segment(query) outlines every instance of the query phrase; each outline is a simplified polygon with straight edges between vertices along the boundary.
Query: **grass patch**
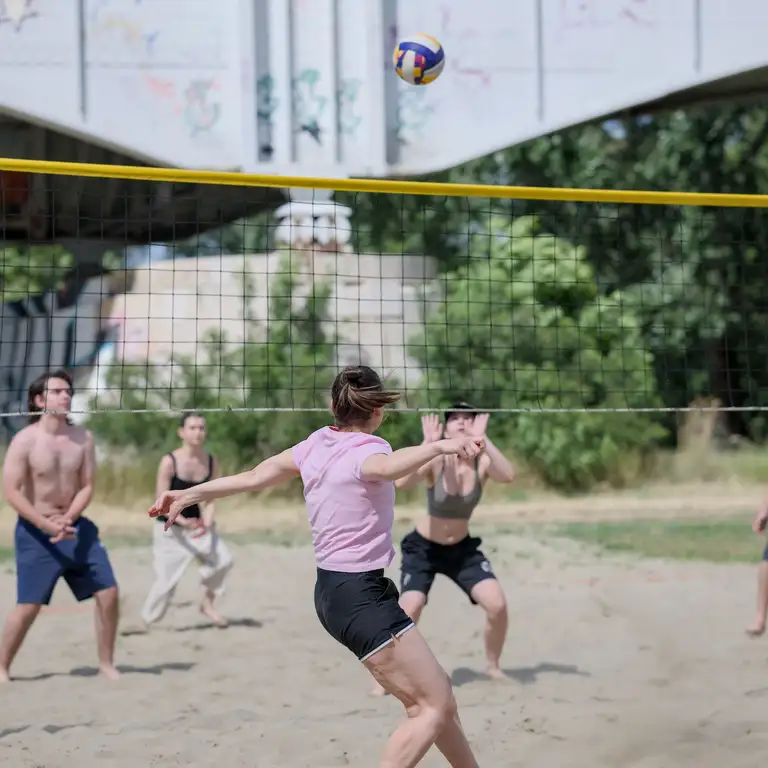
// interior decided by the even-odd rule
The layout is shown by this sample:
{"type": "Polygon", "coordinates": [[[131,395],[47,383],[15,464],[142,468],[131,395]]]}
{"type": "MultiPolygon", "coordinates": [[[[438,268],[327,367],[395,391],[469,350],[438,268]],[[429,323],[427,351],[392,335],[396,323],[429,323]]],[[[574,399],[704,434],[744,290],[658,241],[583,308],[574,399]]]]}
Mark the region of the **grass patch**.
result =
{"type": "Polygon", "coordinates": [[[728,562],[755,563],[759,558],[765,543],[752,532],[748,522],[738,519],[725,520],[687,521],[646,521],[642,520],[598,523],[571,523],[555,526],[553,530],[555,535],[594,545],[607,552],[635,554],[641,557],[724,563],[728,562]]]}

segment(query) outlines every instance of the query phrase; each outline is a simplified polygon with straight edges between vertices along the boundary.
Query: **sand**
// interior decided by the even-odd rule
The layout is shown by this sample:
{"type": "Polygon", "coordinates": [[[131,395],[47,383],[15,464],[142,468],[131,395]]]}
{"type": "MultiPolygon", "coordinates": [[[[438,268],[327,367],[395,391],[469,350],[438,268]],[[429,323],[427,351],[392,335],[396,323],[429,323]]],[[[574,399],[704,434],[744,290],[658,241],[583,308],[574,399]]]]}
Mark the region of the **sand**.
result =
{"type": "MultiPolygon", "coordinates": [[[[748,639],[742,631],[753,612],[755,569],[747,566],[668,563],[599,556],[570,542],[486,536],[484,546],[508,594],[512,627],[503,662],[510,679],[495,683],[482,677],[482,616],[451,583],[439,578],[420,627],[453,680],[466,729],[483,767],[740,768],[762,765],[768,752],[766,641],[748,639]]],[[[1,689],[0,760],[8,766],[191,766],[303,768],[376,765],[385,738],[403,714],[395,700],[369,698],[370,679],[361,665],[322,631],[312,609],[313,563],[310,549],[250,545],[233,547],[237,562],[222,608],[234,621],[228,630],[212,629],[197,612],[198,584],[191,568],[164,623],[150,634],[121,636],[117,660],[124,674],[117,684],[96,677],[91,604],[77,606],[62,583],[50,611],[40,617],[12,669],[17,680],[1,689]]],[[[131,627],[151,579],[150,552],[142,548],[115,548],[111,555],[123,589],[125,629],[131,627]]],[[[6,565],[0,577],[0,613],[6,614],[14,600],[13,568],[6,565]]],[[[422,761],[424,766],[446,765],[434,750],[422,761]]]]}

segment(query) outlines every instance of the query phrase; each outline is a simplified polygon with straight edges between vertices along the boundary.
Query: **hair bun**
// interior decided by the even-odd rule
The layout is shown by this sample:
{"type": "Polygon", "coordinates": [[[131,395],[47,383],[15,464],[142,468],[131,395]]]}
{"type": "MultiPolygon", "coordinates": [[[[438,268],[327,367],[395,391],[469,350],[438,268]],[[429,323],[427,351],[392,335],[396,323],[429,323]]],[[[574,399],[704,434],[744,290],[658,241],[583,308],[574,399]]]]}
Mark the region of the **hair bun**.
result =
{"type": "Polygon", "coordinates": [[[363,372],[358,369],[354,369],[345,372],[345,378],[347,383],[353,385],[361,385],[363,377],[363,372]]]}

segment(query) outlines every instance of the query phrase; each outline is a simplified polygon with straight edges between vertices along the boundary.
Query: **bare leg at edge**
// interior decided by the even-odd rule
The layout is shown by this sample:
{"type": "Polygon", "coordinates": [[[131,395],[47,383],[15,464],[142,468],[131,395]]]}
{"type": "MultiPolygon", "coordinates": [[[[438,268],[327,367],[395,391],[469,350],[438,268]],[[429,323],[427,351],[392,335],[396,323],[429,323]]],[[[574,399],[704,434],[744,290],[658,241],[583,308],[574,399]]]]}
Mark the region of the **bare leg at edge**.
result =
{"type": "Polygon", "coordinates": [[[414,627],[364,663],[379,684],[402,702],[408,717],[392,734],[382,755],[378,768],[412,768],[418,764],[434,743],[453,768],[479,768],[459,720],[456,703],[448,676],[439,664],[418,629],[414,627]]]}
{"type": "MultiPolygon", "coordinates": [[[[427,599],[426,595],[418,591],[406,591],[401,594],[399,602],[400,606],[417,625],[422,612],[426,604],[427,599]]],[[[384,696],[388,695],[388,691],[380,684],[377,681],[369,694],[373,696],[384,696]]]]}

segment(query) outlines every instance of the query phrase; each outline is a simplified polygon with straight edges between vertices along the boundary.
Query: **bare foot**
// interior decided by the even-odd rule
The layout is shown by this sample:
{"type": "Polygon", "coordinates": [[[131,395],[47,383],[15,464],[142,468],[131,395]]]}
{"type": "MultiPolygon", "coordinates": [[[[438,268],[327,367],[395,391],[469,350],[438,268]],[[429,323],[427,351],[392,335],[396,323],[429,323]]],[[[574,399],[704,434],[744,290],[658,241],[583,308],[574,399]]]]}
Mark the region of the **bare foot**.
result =
{"type": "Polygon", "coordinates": [[[99,664],[99,673],[104,677],[109,680],[115,681],[120,678],[120,673],[114,665],[110,664],[99,664]]]}
{"type": "Polygon", "coordinates": [[[758,637],[763,635],[765,631],[765,622],[761,622],[757,621],[752,625],[745,630],[747,635],[754,637],[758,637]]]}
{"type": "Polygon", "coordinates": [[[0,683],[6,683],[11,682],[10,674],[7,669],[0,668],[0,683]]]}
{"type": "Polygon", "coordinates": [[[218,628],[226,628],[228,625],[228,621],[214,610],[212,603],[206,598],[200,606],[200,612],[205,616],[218,628]]]}
{"type": "Polygon", "coordinates": [[[486,669],[486,673],[491,679],[496,680],[507,680],[509,679],[500,667],[496,666],[488,666],[486,669]]]}
{"type": "Polygon", "coordinates": [[[380,697],[384,696],[389,695],[387,691],[380,684],[376,683],[374,687],[370,692],[370,695],[376,697],[380,697]]]}

